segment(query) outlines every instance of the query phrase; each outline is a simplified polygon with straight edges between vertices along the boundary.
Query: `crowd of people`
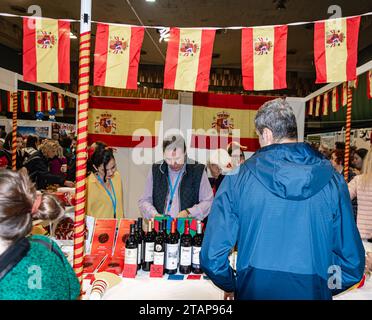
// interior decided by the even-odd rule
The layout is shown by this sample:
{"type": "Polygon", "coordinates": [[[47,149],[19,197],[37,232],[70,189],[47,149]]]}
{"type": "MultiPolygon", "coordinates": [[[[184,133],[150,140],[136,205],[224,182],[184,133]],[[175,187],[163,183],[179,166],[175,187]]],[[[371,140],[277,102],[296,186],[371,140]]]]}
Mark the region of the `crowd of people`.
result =
{"type": "MultiPolygon", "coordinates": [[[[162,144],[163,160],[153,164],[148,174],[143,193],[138,202],[139,211],[145,219],[166,215],[176,218],[190,217],[203,221],[206,227],[201,256],[202,268],[216,285],[237,299],[329,299],[359,282],[365,271],[372,269],[371,256],[364,253],[371,251],[372,229],[372,151],[352,148],[348,181],[343,178],[345,145],[338,142],[332,150],[325,145],[316,146],[297,141],[297,123],[292,109],[285,100],[278,99],[265,103],[258,111],[254,121],[261,148],[247,160],[245,156],[246,147],[234,141],[225,149],[212,150],[206,165],[189,158],[185,141],[181,135],[166,136],[162,144]],[[342,269],[341,285],[329,288],[328,267],[334,265],[342,269]],[[237,270],[232,269],[228,258],[233,248],[238,249],[237,270]]],[[[76,172],[76,138],[66,137],[58,140],[44,139],[31,135],[26,138],[19,135],[17,139],[17,172],[0,169],[0,298],[21,298],[21,293],[16,290],[10,296],[4,288],[9,287],[20,271],[12,267],[20,261],[26,266],[34,262],[37,256],[46,255],[41,268],[67,278],[68,290],[48,296],[52,298],[70,299],[78,296],[79,287],[67,262],[59,250],[42,237],[28,237],[33,219],[54,219],[61,214],[60,204],[46,193],[38,194],[35,189],[45,190],[51,185],[74,187],[76,172]],[[10,255],[18,256],[19,261],[6,261],[10,255]]],[[[115,149],[98,140],[88,148],[86,213],[97,218],[124,218],[122,180],[115,157],[115,149]]],[[[11,168],[11,134],[7,134],[0,148],[0,167],[11,168]]],[[[50,293],[45,291],[37,297],[44,298],[50,293]]],[[[21,277],[18,284],[21,288],[25,280],[21,277]]],[[[34,292],[25,292],[32,299],[34,292]]]]}

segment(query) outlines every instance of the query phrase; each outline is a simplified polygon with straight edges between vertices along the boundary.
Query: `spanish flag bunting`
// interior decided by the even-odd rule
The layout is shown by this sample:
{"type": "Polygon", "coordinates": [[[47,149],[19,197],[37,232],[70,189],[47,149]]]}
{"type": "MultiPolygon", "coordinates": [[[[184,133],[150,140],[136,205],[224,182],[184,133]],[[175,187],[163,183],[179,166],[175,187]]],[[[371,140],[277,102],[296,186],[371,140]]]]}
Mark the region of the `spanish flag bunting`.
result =
{"type": "Polygon", "coordinates": [[[40,112],[44,111],[43,108],[43,92],[39,91],[36,91],[35,94],[35,112],[40,112]]]}
{"type": "Polygon", "coordinates": [[[64,110],[65,106],[65,102],[64,95],[59,93],[58,94],[58,109],[63,110],[64,110]]]}
{"type": "Polygon", "coordinates": [[[339,109],[339,100],[338,91],[338,87],[334,87],[336,88],[333,88],[332,93],[332,112],[337,112],[339,109]]]}
{"type": "Polygon", "coordinates": [[[347,99],[348,83],[346,82],[345,81],[342,85],[342,99],[341,106],[346,106],[347,104],[347,99]]]}
{"type": "Polygon", "coordinates": [[[157,145],[159,127],[162,116],[162,99],[156,99],[115,98],[95,97],[90,97],[88,123],[88,143],[90,144],[96,141],[102,141],[106,143],[110,146],[136,148],[134,147],[152,148],[157,145]]]}
{"type": "Polygon", "coordinates": [[[195,29],[170,28],[170,39],[168,43],[165,66],[164,79],[164,89],[206,92],[208,91],[209,79],[213,47],[215,36],[215,30],[195,29]]]}
{"type": "Polygon", "coordinates": [[[356,73],[358,46],[358,39],[360,20],[360,16],[357,17],[333,19],[329,19],[324,21],[315,23],[314,36],[314,57],[316,69],[316,83],[339,82],[353,80],[357,77],[356,73]]]}
{"type": "Polygon", "coordinates": [[[328,116],[329,100],[329,94],[327,91],[325,94],[324,92],[323,99],[323,104],[322,115],[327,116],[328,116]]]}
{"type": "Polygon", "coordinates": [[[41,18],[23,18],[23,80],[33,82],[62,83],[70,83],[70,22],[60,20],[41,18]]]}
{"type": "Polygon", "coordinates": [[[314,98],[313,98],[309,100],[308,111],[308,115],[313,116],[314,112],[314,98]]]}
{"type": "Polygon", "coordinates": [[[320,115],[321,98],[321,97],[320,95],[316,97],[315,115],[317,117],[321,116],[320,115]]]}
{"type": "Polygon", "coordinates": [[[7,111],[9,112],[13,112],[13,96],[14,92],[9,92],[8,90],[7,94],[7,98],[8,106],[7,111]]]}
{"type": "Polygon", "coordinates": [[[21,91],[21,111],[24,112],[30,112],[30,92],[28,91],[21,91]]]}
{"type": "Polygon", "coordinates": [[[94,64],[94,85],[127,89],[137,89],[137,79],[141,48],[144,36],[144,27],[131,27],[116,25],[97,23],[95,55],[94,64]]]}
{"type": "Polygon", "coordinates": [[[368,70],[367,77],[367,93],[368,99],[372,99],[372,70],[370,70],[369,72],[368,70]]]}
{"type": "Polygon", "coordinates": [[[44,110],[47,111],[51,110],[53,106],[53,97],[52,92],[44,92],[45,97],[44,98],[44,110]]]}
{"type": "Polygon", "coordinates": [[[286,80],[287,37],[288,26],[284,25],[282,26],[263,28],[259,27],[253,28],[242,28],[242,66],[243,86],[245,90],[269,90],[282,89],[287,87],[286,80]]]}
{"type": "Polygon", "coordinates": [[[192,136],[191,147],[202,149],[217,149],[219,148],[226,149],[228,144],[232,141],[237,141],[242,145],[248,147],[247,151],[254,152],[260,147],[258,137],[255,130],[254,119],[258,109],[267,101],[272,100],[274,97],[266,96],[248,96],[221,94],[199,93],[193,93],[192,136]]]}

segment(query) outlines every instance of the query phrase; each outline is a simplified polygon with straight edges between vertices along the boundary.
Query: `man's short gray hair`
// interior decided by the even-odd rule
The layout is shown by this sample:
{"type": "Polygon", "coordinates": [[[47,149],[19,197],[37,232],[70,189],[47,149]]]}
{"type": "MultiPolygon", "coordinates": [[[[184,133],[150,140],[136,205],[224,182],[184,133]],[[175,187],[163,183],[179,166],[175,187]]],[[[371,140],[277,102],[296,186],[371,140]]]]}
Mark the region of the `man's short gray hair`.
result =
{"type": "Polygon", "coordinates": [[[264,128],[268,128],[272,131],[274,140],[279,141],[286,138],[289,139],[297,139],[297,125],[295,116],[292,107],[284,99],[281,98],[269,101],[263,104],[258,111],[255,118],[255,126],[258,132],[262,135],[264,128]]]}

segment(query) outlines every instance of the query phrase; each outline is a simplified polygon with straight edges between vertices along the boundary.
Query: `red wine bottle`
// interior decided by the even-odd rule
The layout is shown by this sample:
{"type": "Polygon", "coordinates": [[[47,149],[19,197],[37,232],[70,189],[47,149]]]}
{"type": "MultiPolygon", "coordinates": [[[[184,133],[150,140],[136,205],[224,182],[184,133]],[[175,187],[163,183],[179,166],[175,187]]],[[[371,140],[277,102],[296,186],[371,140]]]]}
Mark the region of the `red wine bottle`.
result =
{"type": "Polygon", "coordinates": [[[142,261],[142,252],[143,248],[142,244],[143,240],[142,235],[139,229],[138,230],[138,225],[139,224],[135,223],[135,237],[138,245],[137,260],[137,270],[139,270],[141,269],[142,261]]]}
{"type": "Polygon", "coordinates": [[[145,271],[150,271],[151,265],[153,263],[154,257],[154,251],[155,239],[152,227],[152,220],[148,220],[148,231],[145,237],[144,242],[144,248],[145,254],[144,261],[142,265],[142,269],[145,271]]]}
{"type": "Polygon", "coordinates": [[[165,269],[165,273],[172,274],[173,274],[177,273],[178,265],[179,245],[178,247],[179,238],[176,232],[176,220],[172,220],[171,227],[171,231],[169,235],[167,235],[166,240],[166,254],[165,269]]]}
{"type": "Polygon", "coordinates": [[[127,264],[135,265],[137,264],[138,244],[136,240],[135,233],[135,225],[131,223],[130,228],[130,234],[126,241],[125,250],[125,256],[124,263],[127,264]]]}
{"type": "Polygon", "coordinates": [[[156,265],[160,265],[164,266],[165,258],[165,236],[163,227],[164,221],[163,219],[159,225],[159,231],[157,234],[155,238],[154,257],[154,264],[156,265]]]}
{"type": "Polygon", "coordinates": [[[182,274],[187,274],[191,273],[192,255],[192,236],[190,235],[189,226],[189,221],[185,219],[185,223],[184,232],[181,237],[180,244],[180,259],[179,272],[182,274]]]}
{"type": "Polygon", "coordinates": [[[192,256],[192,272],[196,274],[200,274],[203,273],[203,272],[200,265],[200,252],[202,247],[203,237],[201,221],[197,220],[197,233],[194,235],[193,239],[192,256]]]}
{"type": "Polygon", "coordinates": [[[138,228],[139,232],[140,233],[142,237],[141,246],[140,259],[141,257],[141,265],[144,261],[144,245],[145,233],[143,229],[143,221],[142,217],[139,217],[137,221],[138,228]]]}

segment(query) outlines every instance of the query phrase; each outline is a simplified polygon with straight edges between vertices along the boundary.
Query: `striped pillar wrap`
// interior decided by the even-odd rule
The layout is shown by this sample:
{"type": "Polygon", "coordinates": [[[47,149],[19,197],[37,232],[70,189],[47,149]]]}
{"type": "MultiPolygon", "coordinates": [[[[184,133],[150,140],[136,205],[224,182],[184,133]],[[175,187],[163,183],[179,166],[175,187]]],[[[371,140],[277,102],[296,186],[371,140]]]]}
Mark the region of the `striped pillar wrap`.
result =
{"type": "Polygon", "coordinates": [[[17,145],[17,109],[18,105],[17,92],[12,92],[13,97],[12,116],[12,170],[15,171],[17,170],[16,165],[17,145]]]}
{"type": "Polygon", "coordinates": [[[81,284],[82,284],[83,262],[85,235],[85,220],[86,174],[87,152],[87,130],[88,112],[89,90],[90,62],[90,49],[91,31],[80,34],[79,55],[78,105],[77,141],[76,160],[76,199],[75,212],[74,235],[74,253],[73,268],[81,284]]]}
{"type": "Polygon", "coordinates": [[[351,126],[352,106],[352,90],[348,85],[347,90],[347,101],[346,120],[345,141],[345,148],[344,169],[344,178],[348,183],[349,170],[350,150],[350,140],[351,126]]]}

